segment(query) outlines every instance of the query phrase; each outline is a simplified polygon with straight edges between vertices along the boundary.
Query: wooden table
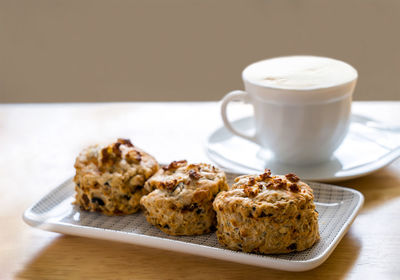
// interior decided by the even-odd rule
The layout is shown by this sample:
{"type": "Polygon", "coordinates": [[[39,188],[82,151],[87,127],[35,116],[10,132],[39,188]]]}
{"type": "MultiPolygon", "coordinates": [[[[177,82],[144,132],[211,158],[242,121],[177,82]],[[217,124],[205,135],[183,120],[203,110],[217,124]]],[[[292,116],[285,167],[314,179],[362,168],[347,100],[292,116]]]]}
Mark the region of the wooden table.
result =
{"type": "MultiPolygon", "coordinates": [[[[73,165],[76,154],[87,144],[123,137],[131,138],[134,143],[155,155],[162,162],[178,159],[186,159],[190,161],[207,161],[203,146],[207,136],[213,129],[221,124],[218,103],[142,103],[18,105],[0,105],[0,279],[92,279],[263,279],[334,279],[347,278],[400,279],[400,160],[387,167],[368,176],[338,184],[357,189],[365,195],[365,205],[349,231],[326,262],[312,271],[297,273],[284,272],[172,252],[121,243],[90,239],[47,232],[29,227],[20,219],[23,211],[42,196],[73,173],[73,165]]],[[[354,102],[353,111],[392,124],[400,125],[400,102],[354,102]]],[[[238,116],[246,110],[238,107],[233,109],[238,116]]]]}

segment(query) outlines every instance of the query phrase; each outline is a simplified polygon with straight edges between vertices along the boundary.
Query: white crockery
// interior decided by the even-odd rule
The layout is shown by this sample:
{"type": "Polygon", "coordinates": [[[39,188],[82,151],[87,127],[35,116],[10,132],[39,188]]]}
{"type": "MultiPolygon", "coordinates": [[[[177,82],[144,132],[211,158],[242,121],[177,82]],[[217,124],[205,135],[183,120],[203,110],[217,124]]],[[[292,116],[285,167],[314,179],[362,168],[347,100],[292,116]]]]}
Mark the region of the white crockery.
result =
{"type": "MultiPolygon", "coordinates": [[[[291,271],[303,271],[312,269],[323,263],[333,251],[352,224],[362,206],[364,199],[363,195],[356,190],[335,186],[311,182],[309,183],[313,190],[316,208],[319,213],[319,227],[321,239],[312,247],[304,251],[277,255],[265,255],[231,251],[220,245],[214,232],[207,234],[195,236],[172,236],[164,233],[147,222],[142,212],[129,215],[112,217],[97,213],[83,211],[71,203],[74,199],[74,184],[71,178],[56,188],[37,202],[30,208],[25,211],[23,218],[27,224],[40,229],[73,235],[123,242],[207,257],[262,267],[291,271]]],[[[234,178],[239,174],[231,174],[227,174],[228,183],[232,185],[234,178]]]]}
{"type": "Polygon", "coordinates": [[[221,106],[221,113],[224,124],[231,133],[256,143],[271,152],[276,162],[294,165],[308,165],[328,161],[342,142],[348,131],[352,97],[358,76],[356,70],[351,66],[341,61],[328,58],[311,56],[292,56],[265,60],[252,64],[245,69],[242,74],[245,90],[232,91],[223,98],[221,106]],[[249,102],[254,106],[254,119],[256,131],[252,136],[233,128],[227,117],[227,107],[230,101],[235,100],[249,102]]]}
{"type": "MultiPolygon", "coordinates": [[[[207,154],[210,159],[225,171],[243,174],[256,174],[268,168],[275,174],[284,174],[293,172],[301,178],[305,180],[328,182],[333,182],[347,180],[367,175],[388,165],[400,157],[400,126],[388,125],[364,115],[352,113],[349,130],[343,142],[329,161],[315,165],[295,166],[276,162],[269,152],[256,144],[234,135],[228,131],[226,127],[222,126],[213,131],[208,138],[205,144],[207,154]]],[[[253,117],[242,117],[233,121],[232,125],[239,130],[250,134],[255,131],[253,117]]]]}

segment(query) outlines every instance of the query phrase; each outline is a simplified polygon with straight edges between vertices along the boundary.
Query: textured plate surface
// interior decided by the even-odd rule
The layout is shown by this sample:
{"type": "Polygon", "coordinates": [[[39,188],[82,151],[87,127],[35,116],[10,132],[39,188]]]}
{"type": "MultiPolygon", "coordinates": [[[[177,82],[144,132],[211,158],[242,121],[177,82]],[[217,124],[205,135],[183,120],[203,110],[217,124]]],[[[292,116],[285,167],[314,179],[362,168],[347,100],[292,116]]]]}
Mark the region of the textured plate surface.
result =
{"type": "MultiPolygon", "coordinates": [[[[220,127],[210,135],[206,144],[206,150],[209,158],[226,171],[246,174],[257,173],[267,168],[271,169],[272,173],[277,174],[284,174],[293,172],[303,179],[318,181],[331,182],[349,179],[359,177],[368,174],[381,168],[391,163],[400,156],[400,127],[390,127],[363,116],[352,114],[349,132],[341,145],[335,152],[332,159],[326,163],[310,166],[287,166],[274,161],[271,155],[267,150],[263,150],[256,144],[239,137],[233,135],[224,127],[220,127]]],[[[247,117],[236,120],[232,124],[240,131],[244,131],[251,135],[254,133],[254,125],[252,117],[247,117]]]]}
{"type": "MultiPolygon", "coordinates": [[[[69,234],[125,242],[193,254],[253,265],[292,271],[302,271],[314,268],[326,260],[348,229],[356,216],[363,203],[363,195],[356,190],[335,186],[309,182],[314,191],[316,207],[319,214],[319,221],[321,240],[308,250],[301,252],[278,255],[265,255],[237,252],[226,249],[218,243],[215,233],[198,236],[191,236],[181,237],[169,236],[147,223],[142,213],[125,216],[110,217],[97,213],[86,212],[71,204],[74,199],[74,186],[71,178],[40,200],[24,213],[24,220],[30,225],[45,230],[69,234]]],[[[229,184],[236,175],[227,173],[229,184]]]]}

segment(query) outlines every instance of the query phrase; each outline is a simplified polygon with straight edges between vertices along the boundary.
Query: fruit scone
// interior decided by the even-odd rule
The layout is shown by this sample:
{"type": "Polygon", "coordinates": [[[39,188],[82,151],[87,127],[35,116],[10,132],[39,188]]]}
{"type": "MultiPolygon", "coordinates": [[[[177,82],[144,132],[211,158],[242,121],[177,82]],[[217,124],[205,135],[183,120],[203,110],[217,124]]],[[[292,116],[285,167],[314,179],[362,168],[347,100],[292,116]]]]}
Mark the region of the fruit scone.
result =
{"type": "Polygon", "coordinates": [[[148,192],[144,188],[145,181],[160,169],[157,161],[151,155],[136,147],[127,139],[118,139],[116,142],[104,147],[97,145],[89,146],[80,153],[76,160],[75,164],[76,174],[74,178],[76,194],[76,199],[75,204],[79,205],[84,210],[101,212],[107,215],[119,215],[135,213],[140,209],[140,198],[148,192]]]}
{"type": "Polygon", "coordinates": [[[145,187],[150,194],[143,196],[140,203],[145,209],[144,213],[148,222],[154,225],[167,234],[176,235],[197,235],[207,233],[213,230],[216,224],[216,219],[212,204],[215,197],[219,192],[228,189],[226,177],[224,172],[213,166],[205,163],[193,164],[189,164],[185,161],[175,161],[164,167],[146,182],[145,187]]]}
{"type": "Polygon", "coordinates": [[[313,245],[320,238],[318,226],[318,214],[315,209],[313,193],[311,188],[294,174],[288,174],[284,176],[271,176],[269,169],[260,175],[245,175],[236,178],[234,183],[230,190],[222,192],[215,198],[213,205],[217,215],[217,236],[220,243],[233,250],[270,254],[286,253],[305,250],[313,245]]]}

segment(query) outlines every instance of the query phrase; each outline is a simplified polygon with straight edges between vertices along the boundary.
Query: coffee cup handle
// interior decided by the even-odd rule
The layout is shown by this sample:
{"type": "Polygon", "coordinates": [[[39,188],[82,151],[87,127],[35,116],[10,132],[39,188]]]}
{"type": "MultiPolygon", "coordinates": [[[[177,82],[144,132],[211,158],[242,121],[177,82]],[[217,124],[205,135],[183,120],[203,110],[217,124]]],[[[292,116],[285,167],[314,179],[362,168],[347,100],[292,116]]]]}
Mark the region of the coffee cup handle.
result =
{"type": "Polygon", "coordinates": [[[233,128],[233,127],[228,119],[227,114],[227,110],[228,104],[232,101],[237,101],[248,102],[249,100],[249,96],[247,92],[239,90],[236,90],[231,92],[224,96],[222,100],[221,109],[221,114],[224,125],[231,133],[238,136],[246,139],[253,142],[256,142],[256,138],[255,135],[248,135],[237,130],[233,128]]]}

